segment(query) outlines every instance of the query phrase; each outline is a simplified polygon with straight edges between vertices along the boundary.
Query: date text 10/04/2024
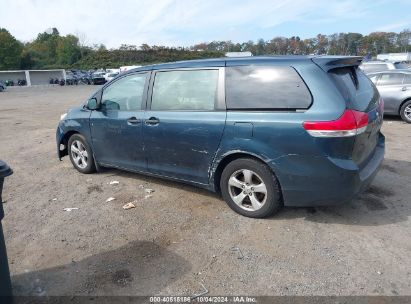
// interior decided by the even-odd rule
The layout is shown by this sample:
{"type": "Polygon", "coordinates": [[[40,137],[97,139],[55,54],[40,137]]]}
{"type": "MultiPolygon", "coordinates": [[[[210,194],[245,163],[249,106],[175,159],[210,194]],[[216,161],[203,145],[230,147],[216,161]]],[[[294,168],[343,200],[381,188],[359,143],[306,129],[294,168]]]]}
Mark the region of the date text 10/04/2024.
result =
{"type": "Polygon", "coordinates": [[[192,297],[182,296],[166,296],[164,297],[158,296],[154,297],[150,297],[150,303],[257,303],[257,299],[255,297],[241,296],[234,296],[230,297],[220,296],[221,297],[205,296],[192,297]]]}

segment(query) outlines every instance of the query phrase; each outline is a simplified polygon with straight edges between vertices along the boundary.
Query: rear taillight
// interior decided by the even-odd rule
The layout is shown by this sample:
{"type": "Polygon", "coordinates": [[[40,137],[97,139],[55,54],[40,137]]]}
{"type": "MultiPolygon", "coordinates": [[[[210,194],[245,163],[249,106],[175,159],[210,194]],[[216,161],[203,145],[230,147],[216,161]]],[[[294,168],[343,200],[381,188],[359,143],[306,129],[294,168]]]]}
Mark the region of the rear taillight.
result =
{"type": "Polygon", "coordinates": [[[368,125],[368,114],[366,113],[348,109],[336,120],[330,121],[304,122],[303,125],[304,129],[312,136],[317,137],[346,137],[355,136],[364,132],[368,125]]]}

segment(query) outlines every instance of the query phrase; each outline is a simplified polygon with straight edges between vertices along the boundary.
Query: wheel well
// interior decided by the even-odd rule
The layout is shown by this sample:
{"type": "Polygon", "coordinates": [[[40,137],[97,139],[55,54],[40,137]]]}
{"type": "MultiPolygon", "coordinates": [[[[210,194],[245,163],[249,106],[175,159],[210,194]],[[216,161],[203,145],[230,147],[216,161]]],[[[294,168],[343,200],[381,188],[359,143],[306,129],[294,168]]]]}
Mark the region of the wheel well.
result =
{"type": "Polygon", "coordinates": [[[409,101],[411,101],[411,97],[406,99],[401,103],[401,104],[398,110],[399,111],[399,115],[401,115],[401,109],[404,104],[409,101]]]}
{"type": "MultiPolygon", "coordinates": [[[[253,159],[266,165],[268,164],[261,159],[255,156],[245,153],[234,153],[227,156],[221,160],[216,169],[214,175],[214,185],[216,192],[221,193],[220,188],[220,181],[222,173],[225,167],[231,162],[237,159],[242,158],[248,158],[253,159]]],[[[269,167],[270,170],[274,175],[277,179],[277,180],[281,195],[282,197],[282,193],[281,186],[277,177],[274,171],[269,167]]]]}
{"type": "Polygon", "coordinates": [[[60,143],[59,154],[60,152],[60,158],[66,155],[68,155],[68,141],[70,137],[74,134],[79,134],[79,132],[75,131],[70,131],[66,133],[65,133],[60,143]],[[61,145],[63,145],[63,149],[61,149],[61,145]]]}

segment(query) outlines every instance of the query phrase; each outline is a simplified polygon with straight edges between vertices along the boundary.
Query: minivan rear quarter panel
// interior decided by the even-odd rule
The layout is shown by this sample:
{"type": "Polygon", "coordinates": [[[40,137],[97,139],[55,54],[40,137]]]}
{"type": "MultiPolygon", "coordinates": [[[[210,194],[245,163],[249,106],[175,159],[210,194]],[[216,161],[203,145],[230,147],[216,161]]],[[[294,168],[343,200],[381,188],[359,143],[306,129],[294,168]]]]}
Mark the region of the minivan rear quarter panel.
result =
{"type": "MultiPolygon", "coordinates": [[[[227,117],[226,126],[216,160],[217,164],[228,155],[235,153],[247,153],[261,159],[269,165],[279,180],[285,205],[293,205],[297,206],[329,204],[341,202],[341,195],[351,195],[354,187],[359,181],[353,178],[358,172],[358,168],[353,162],[333,162],[333,158],[338,159],[340,151],[332,147],[338,146],[339,138],[331,139],[337,145],[322,144],[323,139],[311,137],[304,129],[302,125],[304,121],[336,120],[344,111],[346,107],[345,101],[328,75],[321,68],[309,61],[303,61],[293,64],[287,62],[275,63],[276,66],[292,66],[299,74],[305,82],[311,93],[313,101],[308,109],[300,111],[284,111],[266,110],[262,111],[242,110],[227,110],[227,117]],[[248,133],[243,130],[239,133],[239,128],[245,129],[247,123],[248,133]]],[[[273,65],[275,64],[265,62],[261,65],[273,65]]],[[[233,66],[228,61],[227,67],[233,66]]],[[[342,146],[347,147],[346,141],[342,146]]],[[[346,153],[351,152],[349,147],[346,153]]]]}

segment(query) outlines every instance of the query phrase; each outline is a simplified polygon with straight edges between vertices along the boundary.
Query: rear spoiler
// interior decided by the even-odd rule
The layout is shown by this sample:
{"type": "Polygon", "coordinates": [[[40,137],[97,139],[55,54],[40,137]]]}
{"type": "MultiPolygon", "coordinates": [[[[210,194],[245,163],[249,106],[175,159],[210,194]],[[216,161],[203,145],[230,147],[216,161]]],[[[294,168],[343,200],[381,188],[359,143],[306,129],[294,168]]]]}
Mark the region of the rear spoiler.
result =
{"type": "Polygon", "coordinates": [[[345,67],[352,66],[356,66],[360,65],[363,59],[363,57],[355,56],[318,56],[320,57],[315,57],[311,59],[313,62],[326,72],[327,72],[332,69],[345,67]]]}

